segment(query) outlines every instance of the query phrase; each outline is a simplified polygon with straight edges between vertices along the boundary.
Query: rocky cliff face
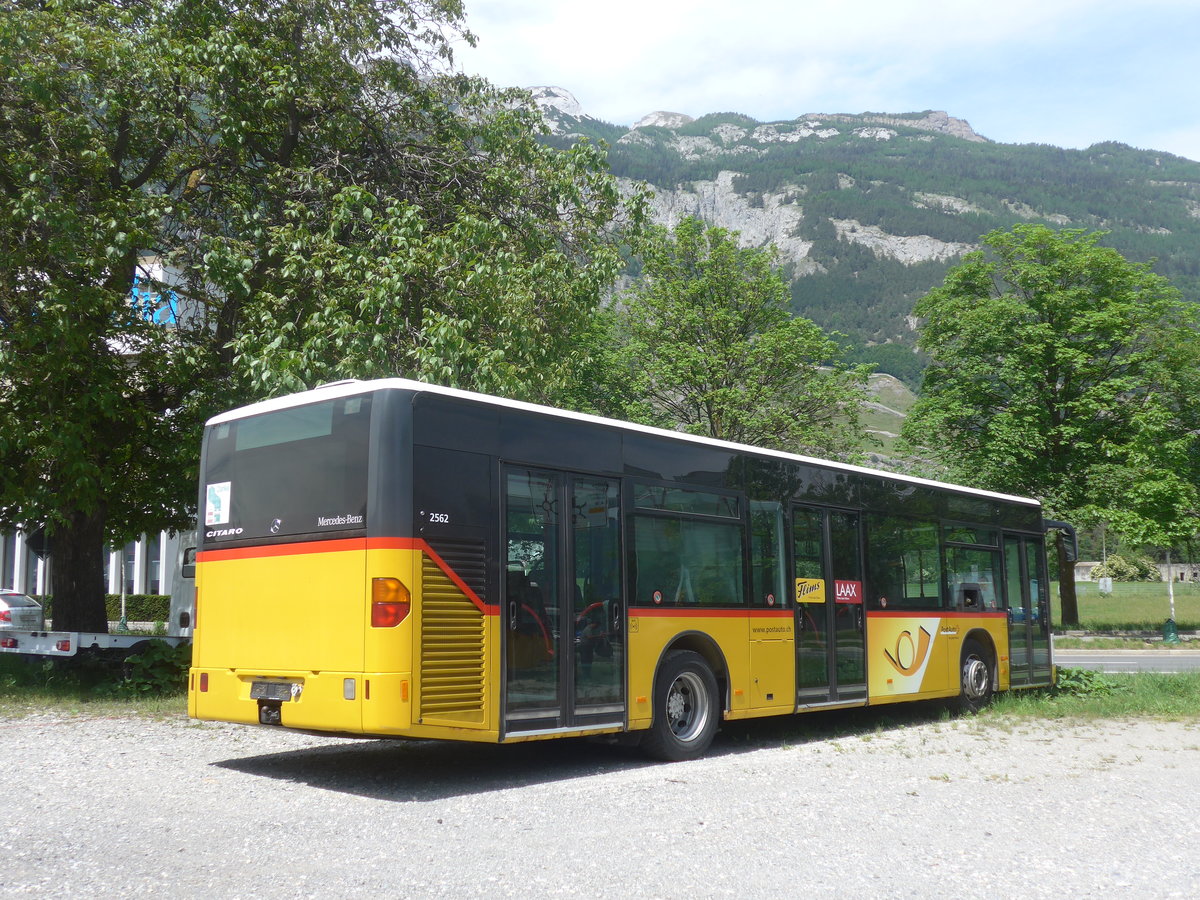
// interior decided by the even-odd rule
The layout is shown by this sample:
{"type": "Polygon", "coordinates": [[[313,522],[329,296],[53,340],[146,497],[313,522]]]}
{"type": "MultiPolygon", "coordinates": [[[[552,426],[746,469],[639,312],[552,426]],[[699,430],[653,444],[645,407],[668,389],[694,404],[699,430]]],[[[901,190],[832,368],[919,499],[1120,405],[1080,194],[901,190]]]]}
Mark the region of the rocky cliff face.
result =
{"type": "Polygon", "coordinates": [[[876,256],[891,258],[905,265],[913,265],[924,262],[937,261],[947,261],[978,248],[975,244],[943,241],[928,235],[915,235],[905,236],[888,234],[877,226],[860,224],[857,220],[831,219],[839,238],[849,243],[861,245],[871,250],[876,256]]]}
{"type": "MultiPolygon", "coordinates": [[[[673,227],[685,217],[695,216],[712,225],[739,232],[742,246],[761,246],[773,243],[779,251],[781,263],[792,264],[797,274],[809,274],[819,270],[820,266],[808,258],[813,243],[796,236],[802,216],[802,209],[796,203],[797,191],[763,194],[758,205],[752,205],[749,199],[735,190],[734,181],[738,173],[722,170],[715,180],[691,182],[690,187],[671,190],[657,189],[651,201],[651,217],[658,223],[673,227]]],[[[634,184],[627,180],[623,183],[631,190],[634,184]]]]}
{"type": "MultiPolygon", "coordinates": [[[[939,111],[905,115],[805,115],[789,122],[737,124],[726,122],[716,124],[705,133],[694,133],[695,118],[678,112],[654,111],[643,117],[616,139],[617,145],[651,145],[662,142],[661,135],[648,136],[642,129],[664,129],[672,133],[666,145],[684,161],[692,162],[735,154],[751,157],[764,156],[770,146],[849,136],[852,140],[873,143],[893,140],[902,129],[940,134],[975,142],[985,142],[966,121],[939,111]]],[[[809,257],[813,242],[797,237],[803,215],[803,188],[797,185],[751,196],[737,192],[738,171],[724,169],[714,179],[695,180],[686,187],[656,185],[651,214],[660,223],[672,226],[685,216],[697,216],[710,223],[740,233],[744,246],[776,245],[782,262],[792,266],[796,277],[822,271],[821,265],[809,257]]],[[[947,260],[975,248],[971,244],[943,241],[931,236],[894,236],[875,226],[864,226],[853,220],[832,220],[840,239],[869,248],[873,253],[908,265],[933,260],[947,260]]],[[[574,94],[562,87],[542,86],[529,89],[551,128],[556,134],[570,134],[597,120],[586,115],[574,94]]],[[[969,202],[956,198],[925,195],[924,202],[959,211],[970,208],[969,202]]]]}
{"type": "Polygon", "coordinates": [[[646,115],[633,125],[633,129],[645,127],[661,127],[671,129],[677,129],[694,121],[693,117],[688,116],[684,114],[665,111],[656,111],[646,115]]]}
{"type": "MultiPolygon", "coordinates": [[[[715,180],[691,182],[688,187],[668,190],[656,189],[651,200],[652,220],[671,227],[687,216],[695,216],[715,226],[738,232],[743,246],[776,245],[781,263],[791,265],[795,277],[825,271],[820,263],[809,257],[814,243],[797,236],[803,219],[803,187],[795,186],[780,192],[766,192],[750,197],[738,193],[735,187],[736,171],[721,171],[715,180]]],[[[830,219],[840,240],[865,247],[878,257],[892,259],[905,265],[934,261],[947,261],[978,248],[975,244],[942,240],[928,235],[890,235],[878,226],[864,225],[853,219],[830,219]]],[[[631,191],[635,183],[625,178],[623,185],[631,191]]]]}
{"type": "Polygon", "coordinates": [[[913,114],[904,116],[890,115],[865,114],[857,116],[833,115],[819,117],[828,121],[854,124],[864,122],[900,128],[912,128],[937,134],[942,134],[974,142],[987,142],[987,139],[977,134],[965,120],[952,117],[943,111],[928,111],[921,114],[913,114]]]}
{"type": "Polygon", "coordinates": [[[565,117],[580,119],[584,115],[581,106],[572,93],[564,88],[553,86],[536,86],[528,89],[538,107],[541,109],[552,129],[558,130],[559,122],[565,117]]]}

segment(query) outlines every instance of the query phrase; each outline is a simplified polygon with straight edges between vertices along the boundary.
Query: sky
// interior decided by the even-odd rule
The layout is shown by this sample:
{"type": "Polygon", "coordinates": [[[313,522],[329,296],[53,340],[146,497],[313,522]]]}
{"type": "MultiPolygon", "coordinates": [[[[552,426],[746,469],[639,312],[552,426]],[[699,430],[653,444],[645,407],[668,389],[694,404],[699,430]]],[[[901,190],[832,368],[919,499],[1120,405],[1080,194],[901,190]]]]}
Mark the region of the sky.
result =
{"type": "Polygon", "coordinates": [[[698,117],[711,112],[739,112],[768,123],[814,113],[911,112],[940,109],[969,122],[976,132],[999,143],[1045,143],[1074,149],[1109,140],[1200,160],[1200,2],[1196,0],[738,0],[465,0],[468,26],[479,46],[458,45],[455,65],[464,72],[482,75],[499,86],[559,85],[574,94],[586,114],[615,124],[630,125],[651,111],[666,110],[698,117]]]}

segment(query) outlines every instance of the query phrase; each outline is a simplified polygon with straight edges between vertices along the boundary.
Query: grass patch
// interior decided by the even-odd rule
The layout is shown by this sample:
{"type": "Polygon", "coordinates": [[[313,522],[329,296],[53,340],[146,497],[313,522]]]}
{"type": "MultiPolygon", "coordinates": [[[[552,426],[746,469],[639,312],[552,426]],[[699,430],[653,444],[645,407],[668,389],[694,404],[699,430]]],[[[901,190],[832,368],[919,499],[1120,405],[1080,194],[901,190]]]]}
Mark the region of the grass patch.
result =
{"type": "Polygon", "coordinates": [[[1200,720],[1200,672],[1105,674],[1079,669],[1059,668],[1059,684],[1053,688],[1008,692],[997,697],[983,715],[1047,719],[1112,719],[1145,717],[1175,720],[1200,720]]]}
{"type": "MultiPolygon", "coordinates": [[[[1101,595],[1097,582],[1076,582],[1076,588],[1081,628],[1092,631],[1141,631],[1160,632],[1170,613],[1166,582],[1114,583],[1112,594],[1101,595]]],[[[1200,583],[1178,583],[1174,585],[1175,603],[1175,621],[1181,631],[1200,631],[1200,583]]],[[[1053,582],[1051,595],[1052,621],[1057,629],[1062,622],[1058,583],[1053,582]]]]}
{"type": "Polygon", "coordinates": [[[1056,636],[1054,640],[1054,649],[1119,650],[1200,650],[1200,641],[1192,640],[1185,640],[1175,644],[1167,644],[1160,638],[1114,637],[1080,637],[1056,636]]]}
{"type": "Polygon", "coordinates": [[[1109,674],[1059,667],[1059,684],[1053,688],[1012,691],[997,695],[991,704],[978,714],[963,716],[951,712],[943,701],[927,701],[849,709],[810,712],[800,715],[734,721],[722,724],[722,740],[735,749],[751,750],[775,746],[792,747],[823,742],[833,754],[846,753],[850,740],[869,743],[886,734],[920,726],[955,727],[954,721],[969,723],[983,730],[1011,728],[1014,723],[1059,722],[1067,723],[1106,720],[1157,719],[1176,721],[1200,721],[1200,672],[1172,674],[1155,673],[1109,674]]]}
{"type": "Polygon", "coordinates": [[[131,664],[119,656],[106,657],[84,654],[72,658],[31,660],[12,654],[0,654],[0,717],[20,717],[40,713],[51,712],[61,715],[139,715],[157,718],[173,716],[186,712],[185,681],[172,674],[169,678],[156,672],[147,672],[147,665],[162,662],[157,656],[131,664]]]}

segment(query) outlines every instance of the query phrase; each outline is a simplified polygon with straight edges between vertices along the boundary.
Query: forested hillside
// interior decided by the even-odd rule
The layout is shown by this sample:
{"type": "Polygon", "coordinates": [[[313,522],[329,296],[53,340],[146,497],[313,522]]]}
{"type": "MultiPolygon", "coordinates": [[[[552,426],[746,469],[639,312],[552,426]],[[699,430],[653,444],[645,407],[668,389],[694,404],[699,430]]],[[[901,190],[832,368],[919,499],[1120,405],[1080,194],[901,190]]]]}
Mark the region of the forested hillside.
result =
{"type": "Polygon", "coordinates": [[[657,114],[642,121],[672,123],[626,128],[567,114],[541,100],[556,133],[550,140],[566,145],[582,135],[608,143],[611,170],[622,179],[646,182],[656,190],[655,215],[669,223],[688,213],[741,232],[745,243],[775,243],[791,276],[794,311],[849,336],[863,358],[911,382],[920,364],[909,351],[915,339],[911,310],[916,299],[941,282],[949,265],[977,246],[980,235],[1024,221],[1111,232],[1103,241],[1135,261],[1150,261],[1192,301],[1200,299],[1200,162],[1109,142],[1081,150],[994,143],[975,135],[966,123],[938,113],[805,116],[786,122],[762,123],[735,113],[718,113],[690,121],[686,116],[657,114]]]}

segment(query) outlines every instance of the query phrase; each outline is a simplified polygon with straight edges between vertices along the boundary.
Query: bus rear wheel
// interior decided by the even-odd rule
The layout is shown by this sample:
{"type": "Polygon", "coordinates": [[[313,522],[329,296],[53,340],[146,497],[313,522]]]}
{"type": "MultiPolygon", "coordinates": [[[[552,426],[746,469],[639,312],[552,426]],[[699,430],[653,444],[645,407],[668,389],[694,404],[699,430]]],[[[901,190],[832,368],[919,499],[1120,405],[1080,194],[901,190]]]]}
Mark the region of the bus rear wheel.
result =
{"type": "Polygon", "coordinates": [[[991,700],[993,693],[993,665],[990,655],[981,643],[970,638],[963,644],[960,669],[961,675],[961,686],[958,706],[961,711],[967,713],[975,713],[985,707],[991,700]]]}
{"type": "Polygon", "coordinates": [[[719,714],[717,682],[703,656],[691,651],[672,651],[664,660],[655,682],[652,726],[642,742],[642,750],[653,758],[669,761],[680,761],[697,758],[708,749],[716,732],[719,714]]]}

